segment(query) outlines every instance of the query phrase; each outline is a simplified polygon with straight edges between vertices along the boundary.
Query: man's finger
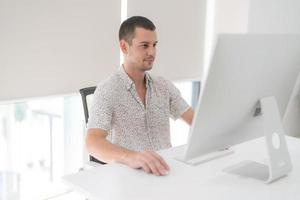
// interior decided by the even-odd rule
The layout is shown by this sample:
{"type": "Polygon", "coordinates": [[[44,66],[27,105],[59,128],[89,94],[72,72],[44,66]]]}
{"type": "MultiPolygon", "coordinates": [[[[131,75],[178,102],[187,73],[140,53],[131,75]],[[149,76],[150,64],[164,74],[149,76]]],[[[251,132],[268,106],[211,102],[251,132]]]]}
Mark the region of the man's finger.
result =
{"type": "Polygon", "coordinates": [[[153,174],[156,174],[154,175],[160,176],[161,174],[159,168],[156,166],[155,161],[154,161],[150,159],[148,159],[147,162],[147,164],[151,170],[153,174]]]}
{"type": "Polygon", "coordinates": [[[143,163],[142,165],[142,169],[147,173],[152,173],[151,169],[148,167],[146,163],[143,163]]]}
{"type": "Polygon", "coordinates": [[[168,170],[161,162],[160,159],[151,152],[145,152],[145,157],[146,155],[148,163],[147,161],[148,166],[150,166],[151,170],[153,170],[154,174],[159,175],[166,175],[168,170]]]}
{"type": "Polygon", "coordinates": [[[149,154],[154,157],[155,157],[155,159],[159,160],[159,161],[163,167],[163,169],[165,169],[167,171],[171,170],[170,169],[170,168],[163,158],[158,154],[155,152],[148,152],[148,154],[149,154]]]}

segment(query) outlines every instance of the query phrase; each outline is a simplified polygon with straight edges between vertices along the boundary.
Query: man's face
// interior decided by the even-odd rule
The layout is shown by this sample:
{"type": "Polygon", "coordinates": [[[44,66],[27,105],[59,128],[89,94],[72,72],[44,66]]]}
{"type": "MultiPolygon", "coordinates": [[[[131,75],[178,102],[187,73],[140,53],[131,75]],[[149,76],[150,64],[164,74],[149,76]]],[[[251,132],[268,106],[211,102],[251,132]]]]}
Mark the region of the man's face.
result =
{"type": "Polygon", "coordinates": [[[121,47],[124,54],[125,63],[127,63],[136,70],[145,71],[152,69],[153,63],[155,59],[157,39],[156,32],[142,28],[136,28],[135,31],[134,37],[130,46],[126,41],[122,41],[125,42],[126,49],[123,49],[121,43],[121,47]]]}

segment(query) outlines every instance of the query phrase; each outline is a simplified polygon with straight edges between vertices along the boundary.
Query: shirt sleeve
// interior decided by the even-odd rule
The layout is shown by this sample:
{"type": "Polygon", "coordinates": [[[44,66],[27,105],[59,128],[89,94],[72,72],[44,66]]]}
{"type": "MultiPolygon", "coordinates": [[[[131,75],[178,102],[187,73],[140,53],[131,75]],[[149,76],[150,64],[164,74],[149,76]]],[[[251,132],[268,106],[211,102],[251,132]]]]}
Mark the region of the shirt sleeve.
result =
{"type": "Polygon", "coordinates": [[[89,116],[87,128],[89,129],[92,128],[97,128],[102,129],[108,132],[111,130],[111,124],[113,111],[113,107],[112,102],[113,102],[112,97],[112,91],[107,87],[105,85],[99,84],[96,89],[93,98],[92,102],[91,107],[89,110],[89,116]]]}
{"type": "Polygon", "coordinates": [[[181,117],[182,114],[187,111],[190,107],[187,103],[182,97],[179,90],[176,87],[173,83],[167,80],[166,79],[167,85],[167,86],[170,98],[169,101],[170,109],[170,113],[171,117],[175,120],[181,117]]]}

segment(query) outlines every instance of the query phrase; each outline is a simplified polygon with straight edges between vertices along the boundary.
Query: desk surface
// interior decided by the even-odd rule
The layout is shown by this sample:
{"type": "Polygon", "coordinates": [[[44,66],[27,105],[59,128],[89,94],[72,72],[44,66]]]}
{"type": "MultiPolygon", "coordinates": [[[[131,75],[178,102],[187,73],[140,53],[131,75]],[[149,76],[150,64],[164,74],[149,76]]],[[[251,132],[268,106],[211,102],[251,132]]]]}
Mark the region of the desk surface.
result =
{"type": "Polygon", "coordinates": [[[207,199],[211,200],[228,199],[232,200],[236,199],[251,200],[256,199],[283,200],[281,199],[289,200],[300,199],[300,139],[290,137],[286,137],[289,150],[293,165],[293,170],[286,176],[271,184],[267,184],[259,180],[226,173],[226,168],[246,160],[249,160],[263,163],[267,162],[266,152],[263,138],[256,139],[233,147],[234,154],[205,163],[195,166],[187,165],[176,160],[174,158],[184,152],[185,147],[176,147],[160,152],[169,164],[171,169],[170,173],[166,176],[158,177],[145,173],[139,170],[135,170],[120,164],[110,164],[97,167],[74,174],[63,177],[64,181],[75,190],[83,194],[90,199],[116,200],[123,199],[137,200],[146,199],[168,199],[177,200],[187,199],[191,200],[196,199],[207,199]]]}

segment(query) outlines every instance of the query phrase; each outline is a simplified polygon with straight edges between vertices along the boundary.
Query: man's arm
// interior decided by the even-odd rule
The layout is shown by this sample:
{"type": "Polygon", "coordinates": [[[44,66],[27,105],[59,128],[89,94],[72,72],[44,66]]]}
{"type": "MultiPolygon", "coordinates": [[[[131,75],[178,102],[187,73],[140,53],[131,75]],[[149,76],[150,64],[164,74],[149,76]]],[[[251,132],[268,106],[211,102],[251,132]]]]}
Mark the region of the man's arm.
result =
{"type": "Polygon", "coordinates": [[[193,109],[191,108],[188,109],[188,110],[181,115],[181,117],[187,124],[191,126],[192,124],[194,113],[193,109]]]}
{"type": "Polygon", "coordinates": [[[167,174],[169,170],[169,167],[161,156],[156,153],[152,151],[138,152],[132,151],[119,146],[113,144],[106,139],[107,132],[101,129],[93,128],[88,130],[86,138],[86,145],[89,153],[96,158],[104,162],[109,163],[118,162],[127,165],[132,168],[138,169],[142,169],[148,173],[152,173],[158,176],[167,174]]]}

